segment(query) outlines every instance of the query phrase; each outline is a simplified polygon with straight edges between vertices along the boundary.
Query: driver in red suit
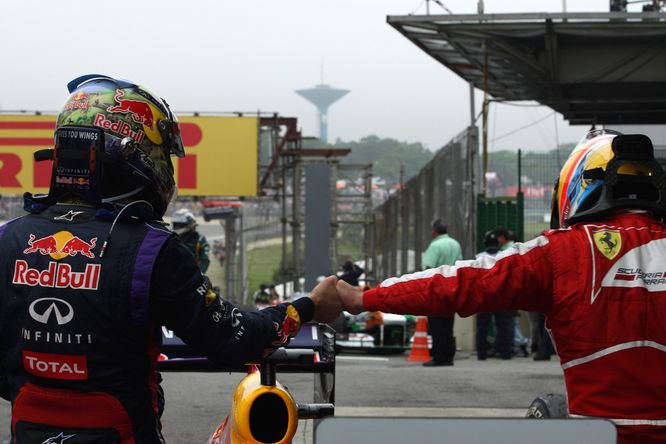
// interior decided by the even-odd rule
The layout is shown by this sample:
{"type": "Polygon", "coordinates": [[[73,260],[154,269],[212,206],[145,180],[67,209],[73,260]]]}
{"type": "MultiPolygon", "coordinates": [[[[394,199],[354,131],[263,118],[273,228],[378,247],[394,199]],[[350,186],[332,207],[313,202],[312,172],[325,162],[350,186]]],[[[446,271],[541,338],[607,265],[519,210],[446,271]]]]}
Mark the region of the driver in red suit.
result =
{"type": "Polygon", "coordinates": [[[385,280],[380,286],[363,293],[338,281],[337,290],[348,311],[355,313],[363,310],[441,316],[515,309],[544,313],[563,368],[570,416],[608,418],[617,426],[619,444],[666,443],[666,377],[666,323],[666,226],[662,221],[666,214],[666,176],[654,157],[651,141],[643,135],[622,135],[606,132],[595,132],[588,135],[574,150],[562,170],[555,190],[552,221],[556,228],[526,243],[519,243],[494,257],[489,256],[475,261],[459,261],[453,266],[444,266],[385,280]]]}

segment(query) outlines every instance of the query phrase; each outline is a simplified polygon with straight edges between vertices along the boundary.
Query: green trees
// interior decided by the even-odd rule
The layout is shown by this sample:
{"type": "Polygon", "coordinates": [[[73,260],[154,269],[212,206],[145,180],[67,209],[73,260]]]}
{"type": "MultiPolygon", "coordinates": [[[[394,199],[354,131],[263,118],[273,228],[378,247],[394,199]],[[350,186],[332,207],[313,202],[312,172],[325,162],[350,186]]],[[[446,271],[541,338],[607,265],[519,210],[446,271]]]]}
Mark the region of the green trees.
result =
{"type": "Polygon", "coordinates": [[[373,164],[373,176],[382,178],[389,184],[398,183],[400,179],[400,167],[404,164],[404,177],[405,181],[417,174],[433,157],[434,153],[426,148],[419,142],[412,143],[404,142],[389,138],[380,138],[374,135],[369,135],[357,141],[336,141],[335,146],[351,148],[352,152],[342,160],[342,163],[355,164],[373,164]]]}

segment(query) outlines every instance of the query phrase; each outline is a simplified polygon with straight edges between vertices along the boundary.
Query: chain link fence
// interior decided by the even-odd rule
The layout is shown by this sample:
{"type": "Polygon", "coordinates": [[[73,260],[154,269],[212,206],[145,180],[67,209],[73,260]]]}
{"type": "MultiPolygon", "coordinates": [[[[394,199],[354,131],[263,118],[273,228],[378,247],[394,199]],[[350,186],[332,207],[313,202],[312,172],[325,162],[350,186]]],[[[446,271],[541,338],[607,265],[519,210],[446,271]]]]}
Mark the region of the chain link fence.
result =
{"type": "Polygon", "coordinates": [[[472,182],[478,164],[477,147],[478,133],[476,127],[469,127],[437,152],[432,160],[414,177],[375,210],[375,231],[374,236],[375,254],[373,268],[379,281],[390,276],[400,275],[422,269],[421,254],[427,247],[431,239],[431,225],[434,219],[442,218],[447,225],[449,234],[461,243],[464,257],[471,257],[475,254],[474,239],[474,226],[476,217],[475,196],[478,185],[472,182]]]}

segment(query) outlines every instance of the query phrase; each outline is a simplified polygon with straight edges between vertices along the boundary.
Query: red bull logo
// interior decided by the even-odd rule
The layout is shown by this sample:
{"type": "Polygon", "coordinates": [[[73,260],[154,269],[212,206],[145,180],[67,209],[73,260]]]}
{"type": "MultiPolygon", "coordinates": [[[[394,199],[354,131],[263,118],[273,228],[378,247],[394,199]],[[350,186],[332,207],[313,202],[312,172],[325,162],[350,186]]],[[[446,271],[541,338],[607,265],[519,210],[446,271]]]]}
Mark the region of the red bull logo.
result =
{"type": "Polygon", "coordinates": [[[107,111],[111,113],[117,113],[130,114],[134,122],[140,123],[152,129],[154,120],[153,112],[148,103],[139,100],[123,99],[125,92],[121,89],[117,89],[114,99],[118,104],[117,106],[111,106],[107,108],[107,111]]]}
{"type": "Polygon", "coordinates": [[[131,125],[123,121],[115,121],[106,119],[105,115],[98,113],[95,118],[94,125],[111,131],[123,137],[130,137],[138,143],[141,144],[145,136],[144,131],[133,131],[131,125]]]}
{"type": "Polygon", "coordinates": [[[92,251],[96,245],[97,237],[91,239],[87,242],[67,231],[61,231],[54,234],[37,239],[35,235],[30,234],[28,241],[29,247],[23,250],[23,254],[38,253],[44,255],[49,255],[54,259],[59,260],[65,257],[80,254],[92,259],[96,256],[92,251]]]}
{"type": "Polygon", "coordinates": [[[72,267],[66,263],[61,263],[50,261],[47,269],[41,270],[30,268],[27,262],[23,260],[16,260],[12,283],[16,285],[35,286],[50,288],[66,288],[88,290],[97,290],[101,271],[101,264],[87,264],[83,272],[79,272],[73,271],[72,267]]]}
{"type": "Polygon", "coordinates": [[[79,92],[79,93],[72,97],[68,103],[64,106],[64,110],[71,110],[80,109],[87,110],[89,106],[89,95],[83,92],[79,92]]]}
{"type": "Polygon", "coordinates": [[[55,182],[59,184],[77,185],[82,186],[86,186],[90,184],[90,183],[89,179],[81,178],[82,177],[77,178],[65,176],[56,176],[55,178],[55,182]]]}

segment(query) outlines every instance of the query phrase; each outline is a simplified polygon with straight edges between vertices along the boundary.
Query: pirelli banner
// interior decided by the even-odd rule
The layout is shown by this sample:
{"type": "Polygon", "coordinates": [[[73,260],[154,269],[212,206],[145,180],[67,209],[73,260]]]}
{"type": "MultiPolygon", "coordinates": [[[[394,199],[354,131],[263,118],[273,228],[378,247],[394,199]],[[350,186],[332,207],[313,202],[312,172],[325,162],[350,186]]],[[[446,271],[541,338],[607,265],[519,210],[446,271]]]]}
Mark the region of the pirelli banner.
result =
{"type": "MultiPolygon", "coordinates": [[[[258,140],[259,122],[257,118],[243,117],[199,116],[201,117],[180,117],[182,137],[187,155],[183,158],[173,158],[179,195],[193,195],[250,196],[258,194],[258,140]]],[[[35,162],[32,157],[36,149],[52,147],[56,115],[0,115],[0,194],[21,194],[25,192],[44,193],[48,191],[51,173],[51,161],[35,162]]],[[[115,132],[122,136],[122,120],[114,127],[112,121],[107,131],[115,132]]]]}

